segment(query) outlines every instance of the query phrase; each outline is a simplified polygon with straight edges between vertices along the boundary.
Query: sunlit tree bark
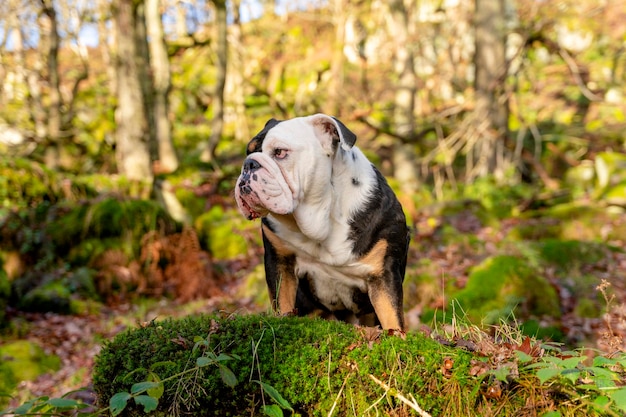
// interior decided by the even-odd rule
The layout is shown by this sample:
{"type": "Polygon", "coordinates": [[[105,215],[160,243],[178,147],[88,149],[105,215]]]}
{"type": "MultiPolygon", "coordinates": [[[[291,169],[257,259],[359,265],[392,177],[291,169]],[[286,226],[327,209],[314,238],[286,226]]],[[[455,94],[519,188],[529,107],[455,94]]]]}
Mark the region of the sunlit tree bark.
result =
{"type": "Polygon", "coordinates": [[[343,88],[344,76],[344,59],[345,32],[347,16],[345,5],[345,0],[334,0],[332,5],[333,9],[333,17],[335,28],[335,36],[332,57],[330,67],[330,81],[328,95],[328,107],[331,114],[339,116],[340,114],[341,92],[343,88]]]}
{"type": "Polygon", "coordinates": [[[61,106],[62,102],[60,89],[58,57],[59,53],[60,39],[58,31],[57,15],[52,0],[40,0],[40,4],[42,8],[43,23],[42,46],[45,50],[44,54],[46,61],[47,82],[49,87],[48,96],[49,103],[47,108],[46,117],[45,147],[46,163],[49,167],[54,168],[58,165],[59,151],[59,138],[61,130],[61,106]]]}
{"type": "MultiPolygon", "coordinates": [[[[391,37],[394,41],[394,72],[396,77],[393,116],[393,124],[395,133],[400,137],[410,140],[415,132],[415,96],[417,89],[417,79],[414,68],[414,59],[413,46],[410,39],[410,8],[406,6],[403,0],[394,0],[389,2],[389,16],[388,25],[391,37]]],[[[413,144],[398,142],[394,146],[393,164],[394,168],[394,175],[399,181],[406,193],[411,194],[417,189],[418,185],[417,169],[414,162],[416,158],[413,144]]],[[[415,5],[411,1],[409,5],[415,5]]]]}
{"type": "Polygon", "coordinates": [[[216,62],[216,80],[212,96],[212,106],[211,135],[208,141],[208,145],[204,150],[201,156],[201,161],[208,162],[213,160],[217,146],[222,137],[224,121],[224,92],[226,83],[228,46],[227,41],[227,13],[225,0],[213,0],[215,8],[216,52],[215,50],[216,62]]]}
{"type": "Polygon", "coordinates": [[[475,0],[475,72],[476,116],[478,121],[488,120],[487,128],[482,131],[481,143],[477,148],[477,175],[494,174],[498,177],[502,175],[504,156],[505,142],[508,132],[508,102],[505,95],[504,86],[506,71],[505,44],[506,36],[505,27],[506,26],[504,0],[475,0]]]}
{"type": "Polygon", "coordinates": [[[169,115],[168,95],[171,87],[171,79],[169,58],[167,54],[162,25],[159,0],[146,0],[146,24],[149,38],[150,62],[154,91],[154,101],[152,110],[156,130],[157,154],[159,170],[163,172],[174,172],[178,166],[178,159],[172,141],[172,130],[169,115]]]}
{"type": "Polygon", "coordinates": [[[140,180],[151,181],[153,177],[149,147],[150,135],[149,120],[145,104],[144,89],[141,84],[141,77],[145,72],[145,68],[139,68],[146,63],[141,56],[141,49],[138,38],[141,34],[140,9],[142,3],[132,0],[112,0],[112,12],[116,35],[115,48],[113,52],[117,85],[116,93],[118,101],[115,113],[116,128],[116,159],[119,172],[132,180],[140,180]]]}
{"type": "Polygon", "coordinates": [[[251,138],[246,114],[245,97],[246,92],[245,85],[245,59],[244,38],[240,12],[241,4],[241,0],[233,0],[232,4],[233,14],[233,22],[230,29],[229,40],[229,47],[231,54],[229,57],[228,64],[230,68],[228,83],[231,87],[232,91],[232,96],[237,128],[234,133],[236,139],[240,141],[247,141],[251,138]]]}

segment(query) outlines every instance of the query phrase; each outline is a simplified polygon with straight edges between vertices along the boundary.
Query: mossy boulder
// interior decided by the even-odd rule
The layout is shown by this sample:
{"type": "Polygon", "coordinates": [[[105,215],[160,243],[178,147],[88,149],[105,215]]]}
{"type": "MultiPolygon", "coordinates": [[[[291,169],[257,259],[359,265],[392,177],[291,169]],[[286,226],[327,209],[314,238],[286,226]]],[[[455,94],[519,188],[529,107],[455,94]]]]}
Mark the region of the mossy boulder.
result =
{"type": "Polygon", "coordinates": [[[45,200],[50,201],[55,201],[62,195],[61,184],[59,180],[58,175],[44,165],[26,159],[1,157],[0,160],[0,201],[2,206],[26,208],[33,203],[38,203],[45,200]]]}
{"type": "Polygon", "coordinates": [[[157,230],[167,233],[177,230],[178,226],[160,205],[153,201],[147,200],[115,198],[110,197],[87,202],[79,205],[70,204],[65,207],[60,206],[53,209],[63,215],[55,215],[46,226],[46,233],[54,242],[60,252],[70,251],[78,242],[90,239],[100,239],[119,238],[123,243],[132,244],[134,250],[138,252],[138,247],[141,241],[141,237],[150,231],[157,230]]]}
{"type": "Polygon", "coordinates": [[[507,238],[511,240],[529,240],[556,239],[600,242],[621,239],[626,233],[626,222],[622,221],[624,214],[600,205],[582,204],[576,202],[561,204],[542,210],[529,211],[522,216],[525,221],[512,228],[507,238]],[[598,227],[602,224],[606,227],[598,227]]]}
{"type": "Polygon", "coordinates": [[[557,357],[541,358],[518,352],[538,344],[528,341],[501,340],[499,344],[460,332],[452,340],[437,336],[443,343],[421,333],[392,334],[373,328],[359,328],[346,323],[301,317],[279,317],[260,315],[210,315],[164,320],[126,331],[105,344],[94,365],[93,384],[103,416],[105,409],[119,416],[145,416],[145,407],[155,410],[149,415],[240,416],[263,415],[324,416],[344,416],[413,415],[413,410],[399,399],[398,394],[412,399],[431,416],[476,416],[515,415],[529,407],[533,415],[598,416],[622,406],[606,397],[604,393],[588,384],[578,389],[567,375],[570,368],[554,369],[554,363],[564,361],[557,357]],[[550,368],[552,377],[539,381],[537,368],[550,368]]]}
{"type": "MultiPolygon", "coordinates": [[[[260,224],[255,222],[250,222],[234,209],[225,209],[221,206],[215,205],[208,211],[197,218],[195,222],[195,227],[204,246],[209,249],[215,260],[228,260],[237,258],[248,254],[249,241],[255,237],[260,237],[260,224]]],[[[261,244],[259,239],[257,245],[261,244]]]]}
{"type": "Polygon", "coordinates": [[[7,396],[14,395],[17,385],[22,381],[31,381],[43,374],[57,371],[60,367],[60,359],[54,355],[47,355],[40,346],[30,341],[20,340],[0,346],[0,407],[5,405],[8,401],[7,396]]]}
{"type": "Polygon", "coordinates": [[[17,305],[20,310],[32,312],[53,312],[61,314],[69,314],[72,312],[71,305],[71,291],[60,281],[55,280],[33,288],[17,300],[17,305]]]}
{"type": "Polygon", "coordinates": [[[502,319],[511,318],[512,314],[516,317],[522,319],[541,316],[560,317],[559,297],[556,291],[545,278],[523,258],[509,255],[501,255],[488,258],[472,270],[464,289],[457,293],[454,297],[453,303],[457,303],[473,323],[486,325],[498,323],[502,319]]]}
{"type": "Polygon", "coordinates": [[[80,267],[69,271],[54,271],[47,273],[29,272],[13,280],[11,284],[11,304],[21,310],[31,312],[52,312],[62,314],[74,314],[86,311],[82,300],[98,300],[99,296],[97,292],[95,280],[96,271],[86,267],[80,267]]]}
{"type": "MultiPolygon", "coordinates": [[[[193,367],[200,356],[211,357],[228,354],[232,359],[168,381],[159,402],[158,415],[167,415],[171,406],[179,406],[181,412],[199,416],[237,416],[256,415],[262,402],[272,404],[272,399],[261,391],[258,381],[271,385],[283,396],[300,415],[326,415],[334,406],[336,415],[364,415],[368,409],[373,413],[409,409],[391,397],[379,402],[385,392],[369,378],[370,374],[390,384],[399,391],[414,394],[424,408],[437,415],[470,415],[478,388],[478,381],[467,377],[471,356],[466,352],[447,348],[419,333],[407,334],[405,338],[372,332],[339,322],[306,318],[251,315],[220,318],[204,316],[152,323],[148,326],[121,334],[105,345],[95,364],[93,380],[100,404],[106,406],[117,392],[128,392],[133,384],[147,380],[164,380],[193,367]],[[445,357],[454,358],[454,368],[447,378],[439,371],[445,357]],[[222,379],[221,365],[232,371],[237,383],[231,388],[222,379]]],[[[124,415],[141,415],[141,411],[130,403],[124,415]]]]}
{"type": "MultiPolygon", "coordinates": [[[[547,239],[533,244],[542,265],[547,268],[551,268],[560,285],[567,290],[575,304],[574,311],[578,317],[600,318],[606,307],[606,302],[597,288],[601,283],[601,276],[591,271],[609,268],[620,268],[616,266],[611,266],[613,256],[612,252],[620,250],[603,243],[572,240],[547,239]]],[[[610,282],[618,283],[621,278],[607,273],[606,279],[610,282]]]]}
{"type": "Polygon", "coordinates": [[[581,265],[586,264],[594,264],[607,257],[610,250],[606,245],[599,243],[574,240],[545,239],[536,244],[540,256],[545,263],[555,266],[561,271],[566,272],[570,272],[580,269],[581,265]]]}

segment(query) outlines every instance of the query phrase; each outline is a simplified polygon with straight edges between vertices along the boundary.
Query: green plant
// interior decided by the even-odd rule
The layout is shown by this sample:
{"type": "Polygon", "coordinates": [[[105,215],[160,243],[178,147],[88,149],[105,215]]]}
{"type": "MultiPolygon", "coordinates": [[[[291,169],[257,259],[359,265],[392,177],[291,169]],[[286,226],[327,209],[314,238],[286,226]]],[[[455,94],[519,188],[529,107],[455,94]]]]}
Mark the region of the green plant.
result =
{"type": "Polygon", "coordinates": [[[0,410],[0,416],[5,415],[29,415],[52,416],[63,416],[70,412],[74,412],[76,416],[94,416],[97,414],[90,412],[82,412],[90,407],[79,400],[66,398],[77,391],[72,391],[58,398],[51,398],[47,396],[43,396],[27,401],[14,409],[0,410]]]}
{"type": "MultiPolygon", "coordinates": [[[[623,386],[624,372],[626,368],[626,355],[610,358],[602,356],[600,352],[588,363],[590,358],[580,352],[562,352],[554,356],[545,356],[539,362],[529,363],[525,366],[527,370],[533,370],[541,385],[566,393],[579,402],[589,402],[591,407],[596,411],[610,415],[619,416],[626,412],[626,386],[623,386]]],[[[520,355],[522,362],[530,362],[532,358],[520,355]]]]}

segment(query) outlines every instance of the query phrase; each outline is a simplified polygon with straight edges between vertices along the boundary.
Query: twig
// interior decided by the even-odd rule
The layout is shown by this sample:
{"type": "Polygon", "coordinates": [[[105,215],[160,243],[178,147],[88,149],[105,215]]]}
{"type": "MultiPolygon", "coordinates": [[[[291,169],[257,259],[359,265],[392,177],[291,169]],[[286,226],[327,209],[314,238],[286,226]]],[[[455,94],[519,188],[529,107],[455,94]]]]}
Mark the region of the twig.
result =
{"type": "Polygon", "coordinates": [[[410,393],[411,399],[407,398],[399,392],[390,388],[389,385],[378,379],[374,375],[370,374],[370,378],[376,383],[384,389],[386,393],[396,397],[401,401],[413,409],[422,417],[431,417],[430,414],[421,409],[414,397],[410,393]]]}
{"type": "Polygon", "coordinates": [[[348,374],[345,379],[339,391],[331,408],[328,414],[328,417],[332,417],[332,416],[337,405],[339,399],[342,393],[351,374],[348,374]]]}

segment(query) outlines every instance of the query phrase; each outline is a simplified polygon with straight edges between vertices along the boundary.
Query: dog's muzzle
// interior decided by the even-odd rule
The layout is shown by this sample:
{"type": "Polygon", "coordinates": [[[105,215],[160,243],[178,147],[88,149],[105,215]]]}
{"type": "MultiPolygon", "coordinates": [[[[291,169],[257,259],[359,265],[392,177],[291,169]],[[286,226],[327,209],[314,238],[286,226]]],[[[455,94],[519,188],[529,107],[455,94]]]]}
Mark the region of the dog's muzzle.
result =
{"type": "Polygon", "coordinates": [[[249,158],[244,161],[241,175],[240,175],[238,187],[241,195],[244,196],[248,195],[252,193],[252,188],[250,185],[251,179],[257,180],[255,172],[261,168],[260,162],[249,158]]]}
{"type": "Polygon", "coordinates": [[[270,212],[278,214],[287,214],[292,212],[294,208],[293,192],[279,167],[272,164],[272,160],[264,161],[264,155],[256,154],[254,156],[250,156],[244,161],[241,173],[235,187],[235,196],[240,210],[244,216],[250,220],[265,216],[270,212]]]}
{"type": "Polygon", "coordinates": [[[235,191],[237,202],[241,212],[250,220],[261,217],[260,203],[259,195],[253,188],[252,181],[258,181],[258,176],[257,171],[262,167],[260,163],[254,159],[248,158],[243,162],[242,171],[239,177],[235,191]]]}

